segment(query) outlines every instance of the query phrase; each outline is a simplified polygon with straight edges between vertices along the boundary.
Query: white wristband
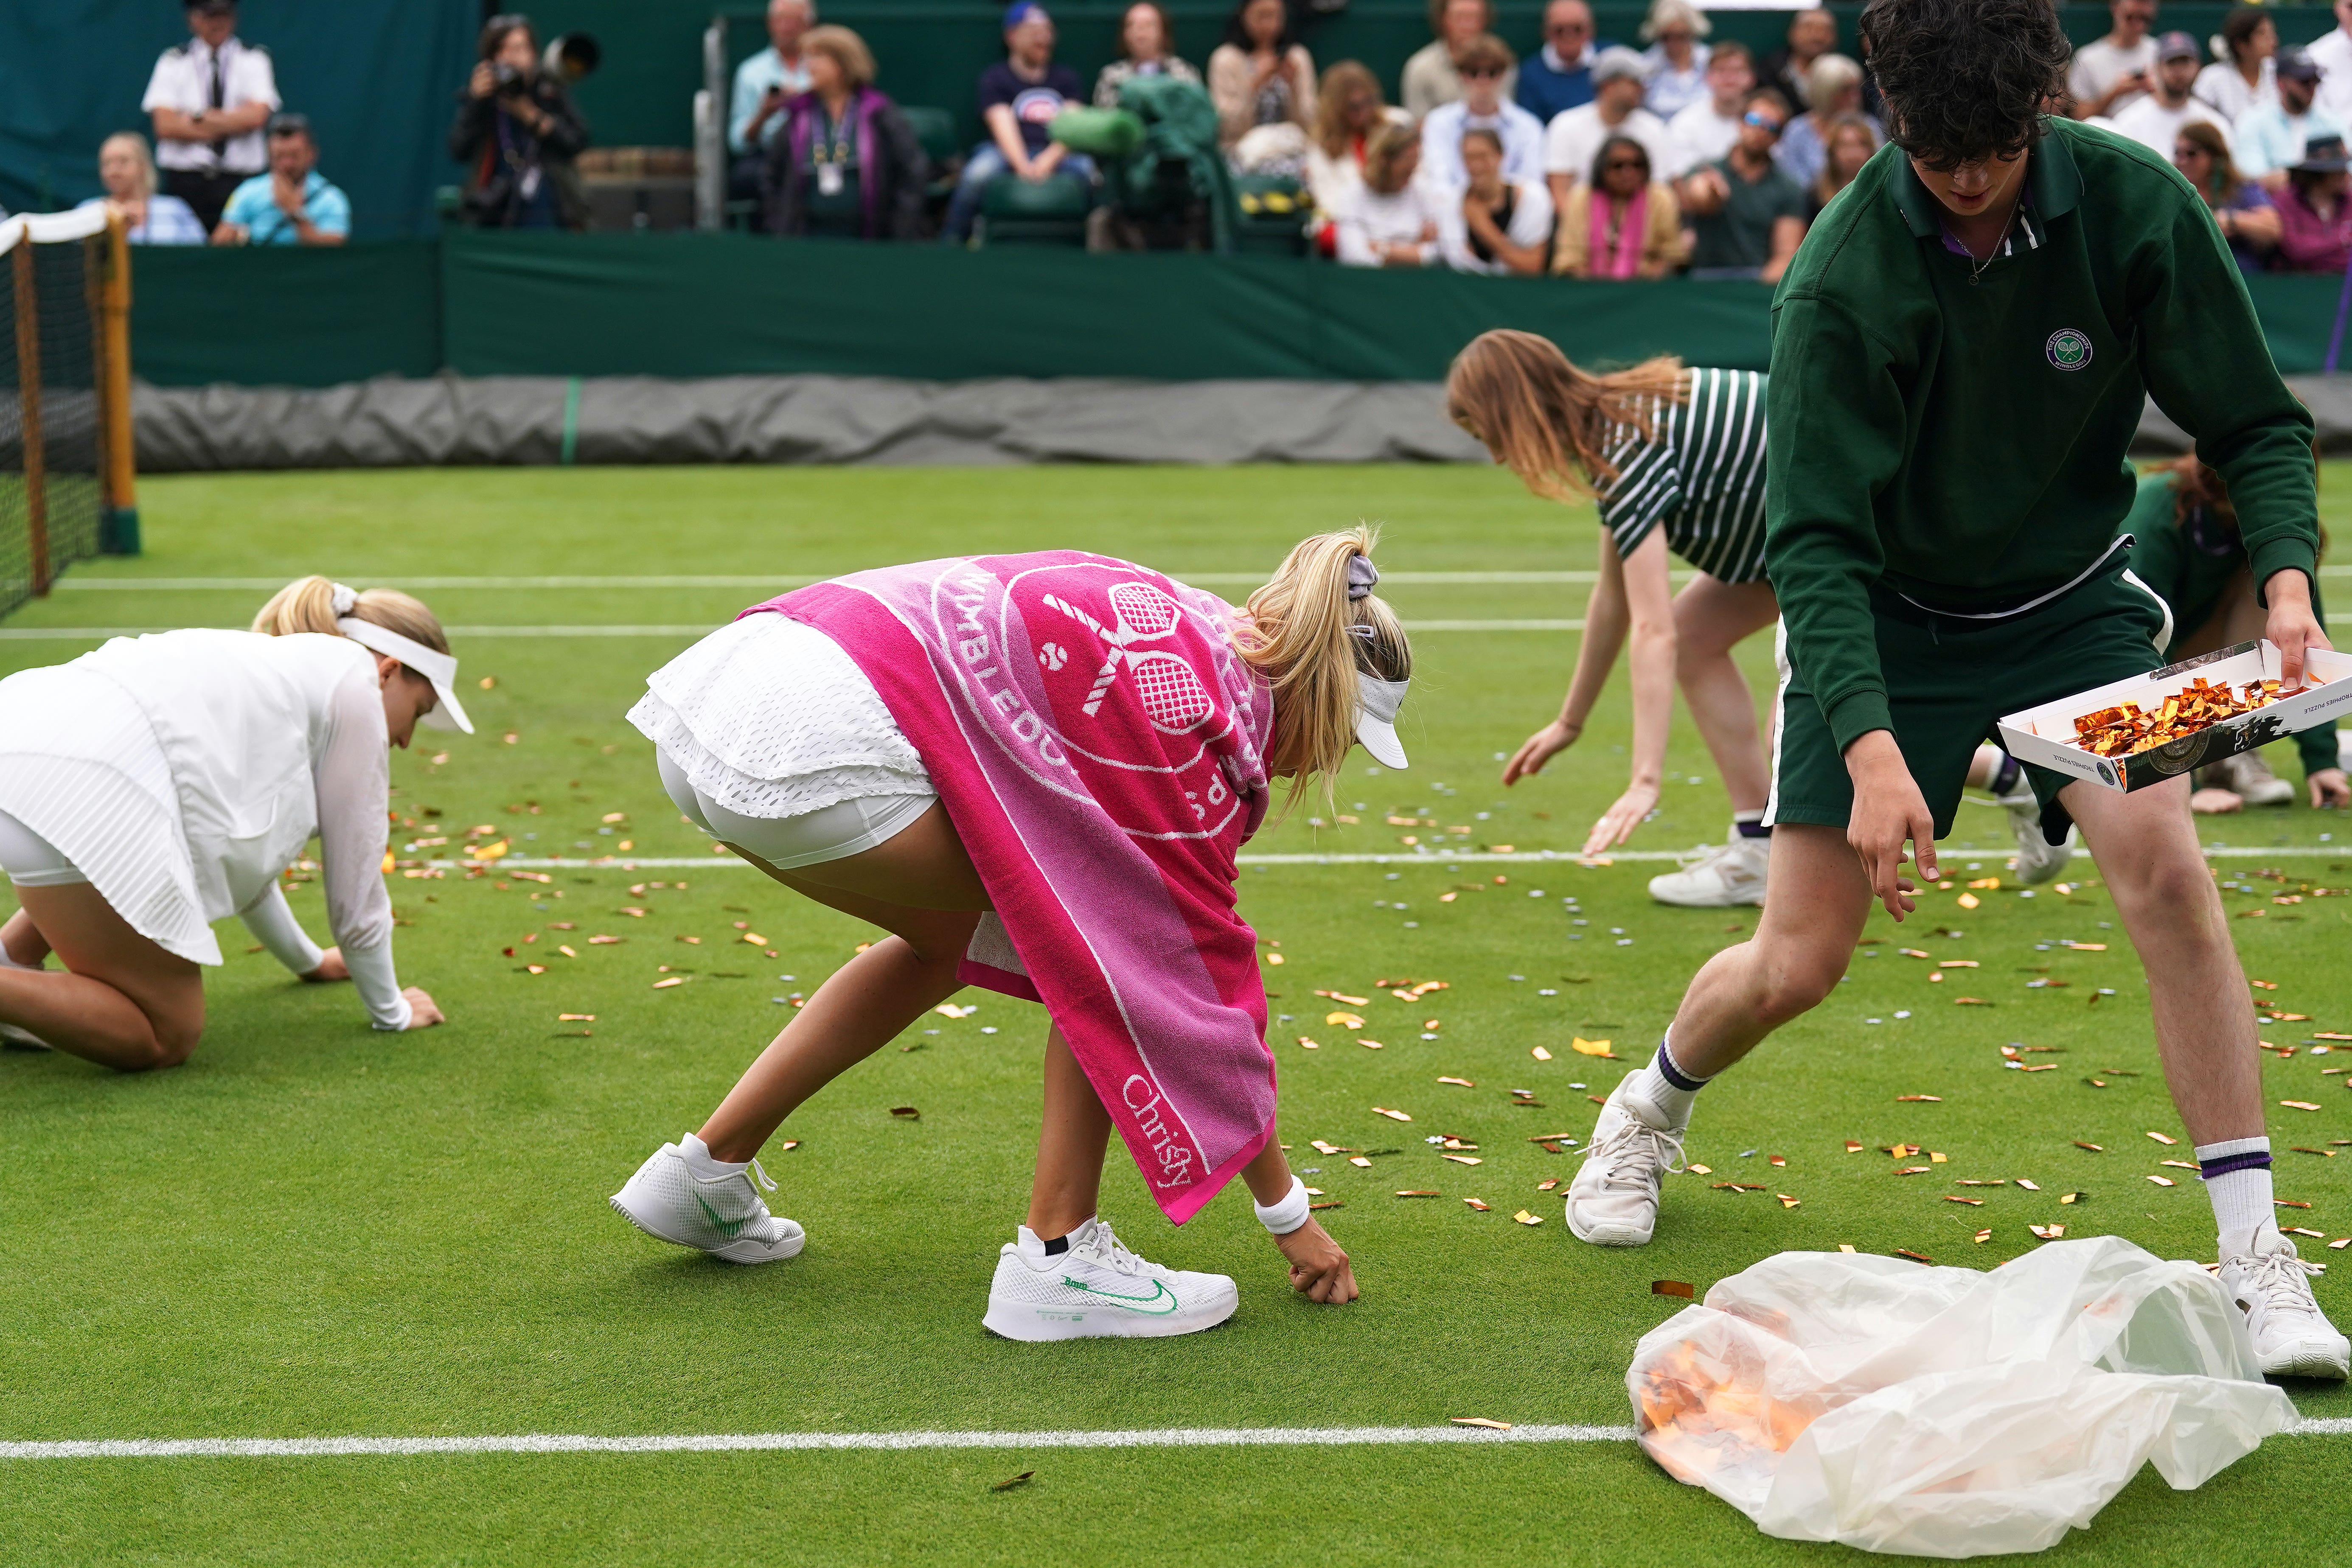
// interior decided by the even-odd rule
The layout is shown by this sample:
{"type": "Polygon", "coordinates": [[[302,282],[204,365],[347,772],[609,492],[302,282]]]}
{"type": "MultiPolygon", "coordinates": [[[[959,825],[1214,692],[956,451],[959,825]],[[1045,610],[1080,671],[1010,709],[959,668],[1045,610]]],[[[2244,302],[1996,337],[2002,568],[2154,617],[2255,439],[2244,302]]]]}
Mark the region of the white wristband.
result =
{"type": "Polygon", "coordinates": [[[1302,1227],[1310,1217],[1309,1195],[1302,1179],[1294,1174],[1289,1192],[1274,1205],[1253,1204],[1256,1216],[1268,1232],[1276,1236],[1287,1235],[1302,1227]]]}

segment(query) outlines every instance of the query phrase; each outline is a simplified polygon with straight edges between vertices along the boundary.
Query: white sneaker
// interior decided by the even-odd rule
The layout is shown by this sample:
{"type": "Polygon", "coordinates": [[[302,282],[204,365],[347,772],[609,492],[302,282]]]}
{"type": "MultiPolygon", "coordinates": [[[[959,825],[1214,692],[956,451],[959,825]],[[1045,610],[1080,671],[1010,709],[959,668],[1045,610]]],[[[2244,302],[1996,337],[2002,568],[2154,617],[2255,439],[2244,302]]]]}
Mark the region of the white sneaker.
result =
{"type": "Polygon", "coordinates": [[[1238,1288],[1232,1279],[1220,1275],[1171,1270],[1139,1258],[1118,1241],[1109,1224],[1097,1216],[1070,1234],[1068,1250],[1049,1257],[1041,1239],[1024,1226],[1018,1230],[1016,1242],[1002,1247],[982,1324],[988,1330],[1010,1340],[1036,1342],[1093,1337],[1165,1337],[1194,1332],[1224,1322],[1238,1308],[1238,1288]]]}
{"type": "Polygon", "coordinates": [[[2223,787],[2239,795],[2247,806],[2265,807],[2293,805],[2297,793],[2292,784],[2277,777],[2258,751],[2251,751],[2222,759],[2215,767],[2223,787]]]}
{"type": "Polygon", "coordinates": [[[2063,843],[2053,847],[2045,840],[2041,823],[2042,805],[2021,771],[2013,792],[1994,798],[2007,812],[2018,851],[2016,871],[2021,883],[2030,886],[2050,881],[2070,863],[2079,835],[2071,824],[2063,843]]]}
{"type": "Polygon", "coordinates": [[[46,1052],[54,1049],[46,1041],[16,1026],[0,1022],[0,1048],[29,1052],[46,1052]]]}
{"type": "Polygon", "coordinates": [[[2257,1358],[2264,1374],[2342,1380],[2352,1374],[2352,1343],[2332,1325],[2315,1301],[2308,1280],[2320,1268],[2299,1258],[2294,1244],[2267,1226],[2255,1246],[2270,1249],[2223,1259],[2217,1275],[2222,1286],[2245,1314],[2257,1358]]]}
{"type": "Polygon", "coordinates": [[[1601,1109],[1582,1164],[1569,1186],[1564,1218],[1573,1236],[1595,1246],[1644,1246],[1653,1238],[1663,1174],[1682,1171],[1684,1128],[1675,1127],[1665,1110],[1638,1091],[1639,1071],[1622,1079],[1601,1109]]]}
{"type": "Polygon", "coordinates": [[[646,1235],[736,1263],[755,1264],[792,1258],[802,1251],[806,1237],[801,1225],[770,1214],[759,1190],[777,1190],[756,1159],[744,1171],[706,1178],[692,1170],[677,1144],[665,1143],[609,1200],[612,1207],[646,1235]]]}
{"type": "Polygon", "coordinates": [[[1653,878],[1647,885],[1651,896],[1660,902],[1682,907],[1712,908],[1760,905],[1764,902],[1770,838],[1741,837],[1735,828],[1727,843],[1719,847],[1701,846],[1696,858],[1677,871],[1653,878]]]}

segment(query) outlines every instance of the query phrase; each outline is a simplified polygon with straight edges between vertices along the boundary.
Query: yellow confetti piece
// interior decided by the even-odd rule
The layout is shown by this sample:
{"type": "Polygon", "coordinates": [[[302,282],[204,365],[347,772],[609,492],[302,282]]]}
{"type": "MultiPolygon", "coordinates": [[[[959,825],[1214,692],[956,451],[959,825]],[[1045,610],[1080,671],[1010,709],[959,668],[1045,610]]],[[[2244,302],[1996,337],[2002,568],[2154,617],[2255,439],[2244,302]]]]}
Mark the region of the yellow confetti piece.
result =
{"type": "Polygon", "coordinates": [[[2161,1186],[2170,1187],[2177,1184],[2172,1179],[2158,1175],[2150,1174],[2145,1178],[2148,1183],[2161,1186]]]}
{"type": "Polygon", "coordinates": [[[1410,1122],[1414,1119],[1405,1111],[1374,1106],[1372,1109],[1375,1113],[1401,1122],[1410,1122]]]}
{"type": "Polygon", "coordinates": [[[1365,1021],[1361,1016],[1349,1012],[1336,1010],[1327,1015],[1325,1022],[1328,1026],[1339,1026],[1351,1030],[1362,1028],[1365,1021]]]}
{"type": "Polygon", "coordinates": [[[1319,1043],[1307,1037],[1302,1036],[1297,1037],[1297,1044],[1306,1049],[1312,1050],[1320,1048],[1319,1043]]]}
{"type": "Polygon", "coordinates": [[[1595,1057],[1612,1057],[1612,1041],[1604,1039],[1599,1040],[1588,1040],[1581,1037],[1572,1037],[1572,1049],[1579,1054],[1595,1057]]]}
{"type": "Polygon", "coordinates": [[[2288,1100],[2284,1100],[2278,1102],[2283,1107],[2309,1111],[2317,1111],[2322,1108],[2315,1102],[2288,1100]]]}
{"type": "Polygon", "coordinates": [[[1538,1045],[1531,1048],[1531,1057],[1538,1061],[1549,1061],[1553,1059],[1552,1054],[1545,1047],[1538,1045]]]}
{"type": "Polygon", "coordinates": [[[2063,1224],[2052,1224],[2050,1225],[2029,1225],[2028,1229],[2039,1238],[2046,1240],[2062,1238],[2065,1234],[2066,1228],[2063,1224]]]}
{"type": "Polygon", "coordinates": [[[747,931],[740,940],[745,944],[760,947],[766,947],[768,939],[759,933],[747,931]]]}
{"type": "Polygon", "coordinates": [[[1972,893],[1963,892],[1955,900],[1958,908],[1972,910],[1979,907],[1981,901],[1972,893]]]}
{"type": "Polygon", "coordinates": [[[1543,1223],[1542,1216],[1537,1215],[1523,1208],[1513,1215],[1514,1221],[1526,1226],[1538,1226],[1543,1223]]]}
{"type": "Polygon", "coordinates": [[[1973,1241],[1979,1244],[1989,1241],[1993,1234],[1990,1228],[1979,1230],[1974,1234],[1973,1241]]]}
{"type": "Polygon", "coordinates": [[[1475,1081],[1461,1078],[1447,1076],[1442,1076],[1437,1079],[1438,1083],[1475,1089],[1475,1081]]]}
{"type": "Polygon", "coordinates": [[[1446,1153],[1440,1156],[1444,1160],[1470,1166],[1475,1166],[1483,1163],[1481,1157],[1454,1153],[1446,1153]]]}
{"type": "Polygon", "coordinates": [[[2169,1146],[2177,1144],[2178,1140],[2157,1131],[2149,1131],[2145,1135],[2149,1139],[2164,1145],[2169,1146]]]}
{"type": "Polygon", "coordinates": [[[1461,1426],[1499,1431],[1513,1430],[1512,1424],[1483,1417],[1457,1417],[1449,1418],[1452,1424],[1461,1426]]]}
{"type": "Polygon", "coordinates": [[[681,976],[672,976],[654,983],[653,989],[663,989],[677,986],[686,984],[686,978],[681,976]]]}
{"type": "Polygon", "coordinates": [[[596,1022],[596,1015],[581,1013],[558,1013],[557,1022],[596,1022]]]}
{"type": "Polygon", "coordinates": [[[1265,956],[1265,962],[1271,966],[1280,966],[1286,962],[1284,955],[1278,952],[1270,952],[1265,956]]]}

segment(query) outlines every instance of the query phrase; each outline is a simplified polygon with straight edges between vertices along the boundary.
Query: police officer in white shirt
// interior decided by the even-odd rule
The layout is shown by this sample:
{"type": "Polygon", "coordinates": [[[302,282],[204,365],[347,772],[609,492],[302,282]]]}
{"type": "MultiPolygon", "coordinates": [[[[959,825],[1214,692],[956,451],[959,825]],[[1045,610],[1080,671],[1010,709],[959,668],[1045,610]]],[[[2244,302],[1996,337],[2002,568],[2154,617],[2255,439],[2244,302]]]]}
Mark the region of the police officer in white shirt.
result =
{"type": "Polygon", "coordinates": [[[160,55],[141,105],[152,117],[164,191],[187,202],[208,231],[217,225],[229,196],[241,182],[267,169],[268,162],[262,127],[280,104],[268,53],[236,38],[236,0],[184,0],[192,40],[160,55]]]}

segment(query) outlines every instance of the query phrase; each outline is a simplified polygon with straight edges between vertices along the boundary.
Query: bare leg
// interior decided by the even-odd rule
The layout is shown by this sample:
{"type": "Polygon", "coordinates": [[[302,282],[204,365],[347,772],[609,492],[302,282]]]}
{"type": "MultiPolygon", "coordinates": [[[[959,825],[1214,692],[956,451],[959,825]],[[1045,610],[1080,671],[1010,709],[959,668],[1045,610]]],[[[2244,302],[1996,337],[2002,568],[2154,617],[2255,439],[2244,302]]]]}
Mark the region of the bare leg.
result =
{"type": "Polygon", "coordinates": [[[1048,1240],[1067,1234],[1097,1214],[1101,1174],[1112,1122],[1057,1026],[1049,1029],[1044,1058],[1044,1108],[1035,1174],[1027,1219],[1029,1229],[1048,1240]]]}
{"type": "Polygon", "coordinates": [[[28,966],[39,966],[53,950],[33,921],[29,912],[19,907],[0,927],[0,947],[14,963],[28,966]]]}
{"type": "Polygon", "coordinates": [[[2262,1136],[2264,1130],[2256,1030],[2244,974],[2229,933],[2226,912],[2201,854],[2187,805],[2188,780],[2176,779],[2126,795],[2080,783],[2067,785],[2061,797],[2090,844],[2119,915],[2147,974],[2158,1050],[2172,1099],[2195,1145],[2262,1136]]]}
{"type": "Polygon", "coordinates": [[[1675,595],[1673,605],[1676,637],[1676,675],[1692,717],[1723,779],[1735,811],[1762,810],[1769,800],[1769,779],[1763,743],[1759,741],[1754,699],[1747,680],[1731,656],[1732,647],[1778,618],[1778,605],[1769,584],[1727,584],[1702,573],[1675,595]]]}
{"type": "Polygon", "coordinates": [[[0,934],[23,963],[34,961],[17,941],[22,921],[65,962],[65,972],[0,969],[0,1020],[18,1026],[61,1050],[125,1072],[180,1065],[193,1052],[204,1030],[205,1008],[200,968],[139,934],[89,883],[16,889],[21,907],[0,934]]]}

